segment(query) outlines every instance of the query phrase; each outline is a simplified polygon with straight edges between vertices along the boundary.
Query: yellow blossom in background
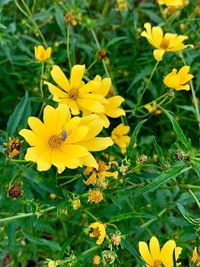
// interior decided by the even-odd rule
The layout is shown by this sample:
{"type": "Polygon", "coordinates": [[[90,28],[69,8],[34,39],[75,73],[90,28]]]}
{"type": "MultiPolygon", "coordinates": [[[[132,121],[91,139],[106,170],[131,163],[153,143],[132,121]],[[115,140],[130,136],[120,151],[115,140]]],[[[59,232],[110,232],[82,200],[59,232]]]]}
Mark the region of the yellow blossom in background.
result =
{"type": "Polygon", "coordinates": [[[89,228],[93,231],[90,233],[90,237],[92,237],[93,239],[93,237],[97,238],[96,244],[99,245],[103,242],[106,236],[106,234],[105,225],[103,223],[97,222],[93,222],[95,223],[90,224],[89,228]]]}
{"type": "Polygon", "coordinates": [[[117,6],[116,11],[124,10],[128,9],[128,6],[127,1],[123,0],[117,0],[117,6]]]}
{"type": "Polygon", "coordinates": [[[176,8],[180,9],[178,8],[183,8],[188,5],[189,1],[187,0],[157,0],[158,4],[162,5],[166,5],[168,7],[172,7],[176,8]]]}
{"type": "Polygon", "coordinates": [[[89,195],[88,202],[97,204],[101,202],[104,198],[104,196],[102,192],[98,189],[94,189],[89,191],[89,195]]]}
{"type": "Polygon", "coordinates": [[[80,199],[76,199],[72,200],[72,206],[74,210],[78,210],[81,206],[81,202],[80,199]]]}
{"type": "Polygon", "coordinates": [[[193,254],[191,260],[193,263],[195,267],[200,267],[200,255],[198,254],[197,247],[195,247],[193,251],[193,254]]]}
{"type": "Polygon", "coordinates": [[[127,134],[129,133],[130,129],[130,127],[125,125],[121,123],[115,128],[113,130],[111,134],[111,137],[115,144],[117,144],[120,148],[122,153],[124,154],[126,151],[126,149],[130,142],[130,138],[127,134]]]}
{"type": "Polygon", "coordinates": [[[148,104],[144,105],[144,108],[150,113],[155,114],[153,115],[157,115],[161,114],[161,110],[157,109],[157,106],[156,101],[154,101],[150,104],[148,104]]]}
{"type": "MultiPolygon", "coordinates": [[[[103,161],[101,160],[98,160],[98,168],[87,167],[84,172],[84,175],[90,175],[88,179],[85,182],[86,185],[91,185],[89,184],[97,185],[97,186],[105,188],[107,185],[105,181],[105,178],[108,177],[118,178],[118,171],[111,172],[107,171],[110,170],[112,166],[113,162],[110,162],[109,165],[105,165],[107,164],[103,161]]],[[[116,165],[115,161],[114,164],[116,165]]]]}
{"type": "Polygon", "coordinates": [[[145,23],[143,27],[147,30],[141,33],[141,36],[146,38],[150,44],[156,48],[153,52],[154,57],[157,61],[161,61],[165,52],[175,52],[180,51],[192,45],[186,45],[182,42],[187,39],[188,39],[188,36],[174,34],[172,33],[167,33],[163,34],[163,32],[162,28],[158,26],[154,27],[152,27],[150,23],[145,23]]]}
{"type": "Polygon", "coordinates": [[[99,87],[99,83],[95,81],[90,81],[86,84],[82,81],[83,75],[85,71],[85,65],[76,65],[72,67],[71,73],[70,80],[67,79],[65,75],[62,71],[58,65],[54,65],[52,70],[51,75],[53,79],[57,84],[57,86],[45,81],[44,84],[47,84],[49,90],[53,96],[53,100],[68,105],[73,115],[78,115],[82,109],[93,113],[95,112],[100,113],[105,111],[103,103],[107,102],[102,95],[95,94],[94,91],[99,87]]]}
{"type": "Polygon", "coordinates": [[[79,22],[80,24],[82,19],[82,15],[83,14],[79,13],[75,15],[71,12],[70,11],[66,13],[64,19],[65,17],[65,20],[69,26],[76,26],[79,22]]]}
{"type": "Polygon", "coordinates": [[[168,87],[172,89],[179,90],[186,90],[186,91],[190,90],[190,87],[189,82],[194,76],[191,74],[189,74],[190,68],[189,66],[183,66],[178,72],[177,69],[173,69],[169,74],[164,77],[164,84],[168,87]]]}
{"type": "Polygon", "coordinates": [[[96,254],[93,258],[92,264],[93,263],[95,265],[99,265],[101,260],[101,257],[97,255],[96,254]]]}
{"type": "Polygon", "coordinates": [[[33,117],[29,117],[28,122],[31,130],[24,129],[19,132],[31,146],[27,151],[25,156],[25,160],[32,161],[37,163],[37,169],[40,171],[46,171],[53,165],[57,167],[59,173],[64,171],[65,167],[73,169],[83,165],[98,168],[97,162],[89,151],[89,150],[96,151],[102,150],[113,144],[111,138],[107,137],[96,137],[103,127],[101,123],[95,115],[88,116],[84,121],[79,117],[72,118],[67,105],[60,105],[55,109],[49,105],[44,108],[43,123],[37,118],[33,117]],[[97,119],[98,121],[98,129],[93,129],[93,126],[97,124],[97,119]],[[90,142],[91,147],[87,148],[87,142],[90,142]],[[83,141],[84,145],[80,143],[83,141]]]}
{"type": "Polygon", "coordinates": [[[49,47],[46,49],[41,45],[38,46],[34,48],[35,54],[35,58],[39,61],[44,61],[48,60],[51,56],[51,47],[49,47]]]}
{"type": "Polygon", "coordinates": [[[177,261],[182,249],[183,248],[177,247],[176,248],[176,244],[174,240],[169,240],[165,243],[161,249],[160,250],[160,245],[158,239],[154,236],[150,239],[149,248],[146,242],[142,241],[139,242],[139,251],[141,255],[147,266],[148,267],[163,267],[161,266],[168,267],[172,267],[174,266],[173,261],[173,254],[175,250],[175,257],[177,261]]]}

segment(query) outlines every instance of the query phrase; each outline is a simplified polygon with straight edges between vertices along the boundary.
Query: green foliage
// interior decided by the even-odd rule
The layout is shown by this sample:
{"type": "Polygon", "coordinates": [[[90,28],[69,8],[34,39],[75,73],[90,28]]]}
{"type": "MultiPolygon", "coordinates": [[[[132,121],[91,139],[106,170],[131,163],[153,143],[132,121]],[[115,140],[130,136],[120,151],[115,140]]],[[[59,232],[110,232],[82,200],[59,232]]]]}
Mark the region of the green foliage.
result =
{"type": "Polygon", "coordinates": [[[180,258],[181,266],[193,266],[191,259],[193,248],[199,244],[200,161],[199,139],[200,125],[199,105],[200,87],[200,28],[199,11],[200,1],[189,1],[188,6],[164,17],[164,6],[159,6],[156,1],[127,1],[127,8],[119,9],[117,1],[67,0],[61,1],[21,0],[0,0],[0,95],[1,99],[0,162],[0,267],[47,267],[50,261],[60,260],[57,266],[95,266],[92,262],[94,256],[98,254],[101,258],[100,266],[146,266],[138,251],[138,242],[143,240],[148,242],[153,235],[157,236],[162,246],[168,239],[174,239],[177,245],[183,248],[180,258]],[[47,104],[56,107],[57,103],[53,101],[52,96],[43,82],[47,81],[52,82],[51,73],[53,65],[59,65],[68,78],[70,77],[70,65],[85,64],[87,69],[83,81],[89,81],[98,74],[104,77],[111,77],[115,94],[122,96],[125,100],[122,106],[127,115],[120,118],[110,118],[110,127],[102,131],[101,136],[110,136],[113,129],[122,122],[130,127],[130,141],[125,154],[122,154],[120,148],[115,144],[105,151],[92,153],[96,159],[104,160],[109,167],[109,161],[115,161],[107,171],[112,172],[118,171],[118,178],[106,177],[106,188],[100,188],[103,193],[104,200],[97,204],[88,202],[91,189],[100,189],[97,185],[86,186],[85,182],[88,178],[83,167],[76,169],[67,169],[60,175],[54,166],[47,171],[38,172],[36,164],[24,160],[28,145],[18,133],[23,128],[28,128],[27,121],[30,115],[42,119],[42,111],[47,104]],[[145,22],[161,26],[164,31],[188,36],[187,44],[193,44],[195,48],[189,48],[177,53],[166,53],[154,72],[155,60],[152,54],[153,48],[141,34],[145,22]],[[184,65],[189,65],[194,76],[190,92],[170,90],[163,85],[163,77],[175,68],[179,69],[184,65]],[[90,231],[89,225],[98,220],[106,225],[107,236],[101,245],[95,245],[96,238],[89,238],[90,231]],[[41,67],[42,63],[35,60],[33,48],[38,45],[52,48],[52,57],[44,62],[44,72],[41,67]],[[112,240],[112,235],[119,235],[121,239],[120,246],[115,245],[112,240]],[[149,112],[145,107],[146,103],[151,105],[156,101],[155,111],[149,112]],[[105,256],[105,251],[110,253],[114,260],[111,264],[105,256]],[[19,146],[11,144],[12,139],[21,141],[19,146]],[[19,153],[12,157],[13,145],[19,153]],[[102,50],[106,53],[102,57],[98,56],[102,50]],[[76,207],[78,199],[82,205],[76,207]],[[43,89],[44,97],[40,96],[43,89]]]}

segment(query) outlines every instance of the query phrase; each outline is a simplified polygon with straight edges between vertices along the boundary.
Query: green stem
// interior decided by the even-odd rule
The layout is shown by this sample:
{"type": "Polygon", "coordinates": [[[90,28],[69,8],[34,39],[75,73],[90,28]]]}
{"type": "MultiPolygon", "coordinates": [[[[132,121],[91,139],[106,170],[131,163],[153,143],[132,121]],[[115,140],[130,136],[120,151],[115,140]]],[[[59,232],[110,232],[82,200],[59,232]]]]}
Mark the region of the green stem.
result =
{"type": "MultiPolygon", "coordinates": [[[[72,179],[71,179],[61,184],[60,183],[60,187],[61,187],[69,183],[71,183],[71,182],[76,180],[82,176],[79,175],[74,176],[72,179]]],[[[59,180],[59,177],[58,178],[59,180]]]]}
{"type": "Polygon", "coordinates": [[[43,87],[43,82],[44,68],[44,62],[41,62],[41,68],[40,83],[40,87],[41,97],[43,100],[44,96],[43,87]]]}
{"type": "MultiPolygon", "coordinates": [[[[198,104],[196,100],[197,99],[195,91],[193,84],[192,80],[191,82],[190,80],[190,86],[192,94],[193,102],[194,107],[195,107],[196,114],[196,118],[198,125],[200,131],[200,113],[198,104]]],[[[179,53],[180,57],[185,65],[187,65],[187,64],[182,53],[181,52],[179,53]]]]}
{"type": "Polygon", "coordinates": [[[197,205],[200,210],[200,203],[196,196],[195,195],[192,191],[191,189],[188,189],[189,192],[192,196],[196,202],[197,205]]]}
{"type": "Polygon", "coordinates": [[[88,72],[93,66],[94,65],[95,65],[98,60],[96,59],[95,59],[86,70],[88,72]]]}
{"type": "Polygon", "coordinates": [[[98,221],[97,217],[95,217],[92,213],[87,210],[84,211],[92,218],[96,221],[98,221]]]}
{"type": "Polygon", "coordinates": [[[29,8],[25,2],[26,1],[22,1],[23,4],[26,10],[26,11],[20,6],[17,0],[14,0],[15,3],[17,7],[25,16],[26,17],[30,20],[35,28],[35,29],[38,33],[42,40],[45,46],[48,46],[46,41],[40,29],[34,19],[32,18],[33,16],[29,8]]]}
{"type": "Polygon", "coordinates": [[[25,163],[26,162],[27,164],[28,161],[20,159],[9,159],[9,161],[14,162],[21,163],[25,163]]]}
{"type": "Polygon", "coordinates": [[[14,220],[23,218],[30,217],[35,215],[39,216],[46,212],[47,212],[56,208],[57,207],[52,206],[47,208],[43,210],[41,210],[36,212],[24,213],[17,215],[1,219],[0,218],[0,223],[5,222],[13,221],[14,220]]]}
{"type": "Polygon", "coordinates": [[[67,29],[67,38],[66,42],[67,46],[67,52],[68,62],[70,70],[71,70],[72,65],[71,65],[70,50],[69,41],[70,43],[70,26],[68,26],[67,29]]]}
{"type": "Polygon", "coordinates": [[[162,210],[158,215],[157,218],[158,216],[158,218],[150,219],[150,220],[140,226],[140,227],[144,228],[147,227],[152,223],[157,220],[158,220],[159,217],[160,218],[167,210],[166,208],[162,210]]]}
{"type": "Polygon", "coordinates": [[[137,106],[139,106],[143,97],[143,96],[146,91],[148,87],[155,72],[159,63],[159,61],[157,61],[154,67],[148,80],[147,81],[147,82],[143,90],[139,96],[138,99],[137,106]]]}

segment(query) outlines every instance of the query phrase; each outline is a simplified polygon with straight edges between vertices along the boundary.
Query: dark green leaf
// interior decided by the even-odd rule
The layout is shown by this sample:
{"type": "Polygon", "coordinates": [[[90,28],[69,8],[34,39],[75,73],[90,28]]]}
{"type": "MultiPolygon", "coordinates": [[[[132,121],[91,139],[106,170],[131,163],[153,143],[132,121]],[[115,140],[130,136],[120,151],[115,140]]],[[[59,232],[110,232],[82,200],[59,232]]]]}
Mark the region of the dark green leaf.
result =
{"type": "Polygon", "coordinates": [[[142,126],[147,120],[148,119],[143,119],[145,120],[140,121],[135,128],[133,132],[131,137],[129,146],[127,148],[127,154],[128,158],[131,156],[134,145],[136,142],[137,136],[140,130],[140,129],[142,126]]]}
{"type": "Polygon", "coordinates": [[[160,107],[162,110],[167,116],[170,120],[173,126],[174,131],[176,132],[177,136],[180,141],[187,149],[188,150],[192,149],[191,148],[191,145],[189,141],[187,139],[179,125],[173,116],[174,115],[172,115],[166,110],[160,107]]]}
{"type": "Polygon", "coordinates": [[[66,31],[64,19],[64,15],[62,11],[59,6],[55,6],[55,13],[56,21],[64,37],[66,37],[66,31]]]}
{"type": "Polygon", "coordinates": [[[122,240],[121,244],[122,248],[126,248],[136,259],[140,264],[142,264],[143,267],[146,267],[146,265],[144,261],[143,261],[138,253],[135,249],[135,248],[131,246],[131,245],[127,240],[123,239],[122,240]]]}
{"type": "Polygon", "coordinates": [[[12,136],[16,131],[21,120],[23,119],[25,110],[26,110],[28,103],[28,94],[26,91],[25,95],[17,105],[14,111],[10,117],[7,124],[7,131],[9,136],[12,136]]]}
{"type": "Polygon", "coordinates": [[[185,165],[180,165],[182,166],[175,166],[171,168],[165,172],[163,173],[152,181],[151,183],[147,185],[142,188],[140,188],[137,192],[136,190],[135,197],[136,197],[140,196],[145,193],[151,191],[155,190],[157,188],[162,184],[168,182],[169,180],[174,178],[184,169],[185,165]]]}

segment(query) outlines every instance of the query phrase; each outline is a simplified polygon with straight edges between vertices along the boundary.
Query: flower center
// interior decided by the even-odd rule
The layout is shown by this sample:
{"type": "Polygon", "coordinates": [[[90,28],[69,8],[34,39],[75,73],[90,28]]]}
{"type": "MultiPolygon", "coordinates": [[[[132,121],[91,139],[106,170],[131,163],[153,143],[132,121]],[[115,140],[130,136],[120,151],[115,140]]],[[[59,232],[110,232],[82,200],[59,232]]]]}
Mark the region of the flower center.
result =
{"type": "Polygon", "coordinates": [[[165,50],[169,47],[169,40],[163,38],[162,43],[161,41],[160,47],[165,50]]]}
{"type": "Polygon", "coordinates": [[[49,146],[53,149],[54,149],[60,146],[63,142],[62,137],[57,135],[51,135],[48,141],[49,146]]]}
{"type": "Polygon", "coordinates": [[[79,89],[77,88],[71,88],[69,92],[68,91],[69,98],[76,99],[78,97],[79,93],[79,89]]]}
{"type": "Polygon", "coordinates": [[[161,267],[161,261],[159,260],[155,260],[154,263],[154,267],[161,267]]]}
{"type": "Polygon", "coordinates": [[[93,228],[93,233],[94,237],[99,237],[100,236],[100,232],[98,227],[94,229],[93,228]]]}

